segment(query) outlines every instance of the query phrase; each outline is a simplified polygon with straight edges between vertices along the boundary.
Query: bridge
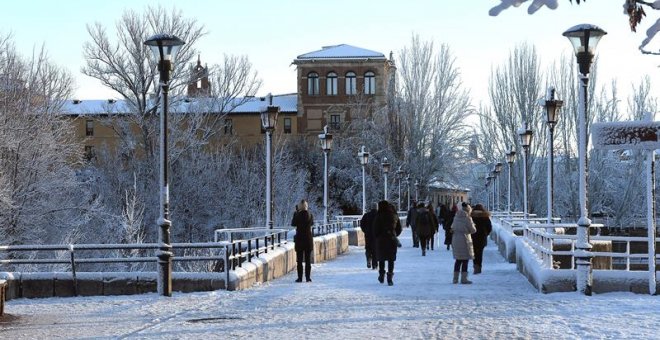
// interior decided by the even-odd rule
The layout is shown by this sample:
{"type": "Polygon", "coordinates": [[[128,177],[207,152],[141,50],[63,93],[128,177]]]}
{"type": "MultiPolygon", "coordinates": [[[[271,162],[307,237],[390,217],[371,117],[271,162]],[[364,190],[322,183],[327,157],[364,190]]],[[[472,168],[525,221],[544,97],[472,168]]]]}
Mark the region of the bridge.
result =
{"type": "MultiPolygon", "coordinates": [[[[511,229],[511,238],[518,238],[517,246],[522,247],[521,240],[528,236],[517,236],[515,223],[508,225],[497,217],[494,238],[485,250],[483,274],[471,275],[472,285],[452,285],[453,257],[442,245],[422,258],[420,249],[411,247],[410,229],[404,229],[395,270],[394,286],[390,287],[377,282],[375,271],[366,268],[362,246],[351,246],[346,253],[332,260],[313,265],[312,283],[294,283],[294,273],[270,281],[257,283],[245,290],[178,293],[169,298],[150,293],[130,296],[116,296],[9,300],[6,307],[6,316],[0,322],[0,337],[5,338],[97,337],[120,338],[190,338],[203,336],[214,338],[349,338],[535,338],[654,338],[659,325],[660,300],[648,295],[624,293],[597,294],[589,298],[575,292],[543,294],[518,269],[524,265],[509,262],[506,247],[512,243],[505,235],[511,229]]],[[[530,253],[516,257],[530,257],[542,265],[544,261],[530,253]]],[[[625,268],[612,276],[625,277],[631,270],[625,268]]],[[[542,247],[528,246],[527,251],[536,253],[542,247]]],[[[534,271],[560,270],[547,268],[534,271]]],[[[596,274],[595,285],[601,280],[596,274]]]]}

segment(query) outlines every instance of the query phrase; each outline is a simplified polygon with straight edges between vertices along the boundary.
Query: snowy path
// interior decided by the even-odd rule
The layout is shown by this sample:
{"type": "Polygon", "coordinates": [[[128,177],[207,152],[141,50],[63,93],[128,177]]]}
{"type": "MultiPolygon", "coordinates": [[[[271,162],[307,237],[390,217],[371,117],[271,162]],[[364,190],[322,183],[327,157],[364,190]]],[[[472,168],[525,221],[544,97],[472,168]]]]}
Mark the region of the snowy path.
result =
{"type": "Polygon", "coordinates": [[[627,293],[613,293],[587,297],[574,293],[540,294],[516,270],[515,265],[504,262],[492,244],[486,249],[483,274],[471,277],[473,285],[452,285],[451,281],[453,260],[450,252],[443,248],[428,252],[423,258],[419,249],[411,248],[409,229],[404,229],[393,287],[377,283],[376,272],[366,268],[362,247],[352,247],[350,253],[330,262],[313,266],[312,283],[294,284],[295,274],[245,291],[176,294],[171,298],[163,298],[153,294],[130,296],[77,298],[21,299],[9,301],[5,311],[15,320],[0,322],[0,339],[87,338],[148,338],[152,339],[209,338],[215,339],[242,338],[267,339],[382,339],[497,338],[558,339],[625,338],[658,339],[660,326],[660,297],[627,293]]]}

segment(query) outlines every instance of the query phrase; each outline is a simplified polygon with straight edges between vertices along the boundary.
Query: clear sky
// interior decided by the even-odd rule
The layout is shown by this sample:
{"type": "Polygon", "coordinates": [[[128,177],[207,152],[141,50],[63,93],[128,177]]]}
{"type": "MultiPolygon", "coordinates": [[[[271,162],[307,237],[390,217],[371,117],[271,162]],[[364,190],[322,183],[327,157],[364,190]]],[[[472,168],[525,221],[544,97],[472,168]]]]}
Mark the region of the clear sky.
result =
{"type": "Polygon", "coordinates": [[[124,9],[142,10],[149,5],[161,5],[182,10],[185,16],[195,18],[206,27],[208,34],[197,46],[201,53],[202,61],[211,65],[220,61],[224,53],[247,55],[263,80],[263,86],[259,94],[295,92],[295,68],[290,64],[296,56],[329,45],[345,43],[381,52],[387,56],[390,51],[396,53],[410,43],[412,34],[419,34],[423,40],[449,44],[463,75],[464,84],[471,89],[475,104],[487,100],[488,80],[492,66],[503,63],[512,49],[521,42],[535,43],[544,64],[552,62],[562,54],[570,52],[570,42],[560,34],[568,28],[579,23],[593,23],[608,31],[598,47],[601,82],[613,78],[618,78],[621,94],[628,95],[631,82],[637,83],[647,73],[654,82],[658,79],[660,56],[643,55],[636,49],[644,37],[643,32],[660,14],[650,10],[638,33],[630,33],[622,8],[623,0],[588,1],[578,6],[566,0],[559,0],[558,10],[542,9],[532,16],[527,14],[525,5],[507,10],[496,17],[490,17],[487,10],[498,4],[499,0],[411,0],[407,1],[393,0],[370,1],[364,0],[255,0],[251,1],[217,0],[178,1],[172,0],[121,0],[103,1],[81,0],[25,0],[4,2],[0,20],[0,33],[12,33],[19,50],[27,55],[44,42],[54,62],[69,69],[77,80],[76,96],[80,99],[103,99],[117,96],[95,80],[80,74],[83,63],[82,46],[89,38],[85,25],[97,21],[105,25],[111,32],[124,9]]]}

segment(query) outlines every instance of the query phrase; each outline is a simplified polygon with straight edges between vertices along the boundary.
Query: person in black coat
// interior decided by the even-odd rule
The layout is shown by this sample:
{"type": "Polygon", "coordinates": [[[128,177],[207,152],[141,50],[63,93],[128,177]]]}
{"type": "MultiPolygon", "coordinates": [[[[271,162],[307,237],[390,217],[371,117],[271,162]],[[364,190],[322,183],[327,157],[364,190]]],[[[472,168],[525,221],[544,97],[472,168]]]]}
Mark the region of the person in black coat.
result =
{"type": "Polygon", "coordinates": [[[451,211],[444,203],[441,207],[441,217],[443,220],[443,229],[445,232],[445,239],[444,243],[447,247],[447,250],[449,250],[452,243],[452,235],[451,226],[453,222],[454,214],[458,209],[456,205],[454,205],[451,211]]]}
{"type": "Polygon", "coordinates": [[[304,263],[304,270],[306,281],[311,283],[311,254],[313,250],[313,240],[312,227],[314,220],[312,213],[308,211],[308,203],[304,199],[296,206],[297,210],[294,214],[291,225],[296,227],[296,234],[294,238],[297,264],[297,271],[298,277],[296,282],[302,282],[303,268],[303,261],[304,263]]]}
{"type": "Polygon", "coordinates": [[[474,261],[473,259],[474,274],[480,274],[482,269],[483,251],[487,244],[487,240],[488,236],[492,230],[492,224],[490,218],[490,213],[486,210],[482,204],[477,204],[472,211],[471,216],[477,231],[472,236],[474,252],[474,261]]]}
{"type": "Polygon", "coordinates": [[[407,213],[406,225],[410,227],[411,228],[413,243],[413,247],[419,247],[419,239],[417,233],[415,222],[417,207],[417,203],[413,199],[412,204],[407,213]]]}
{"type": "Polygon", "coordinates": [[[375,216],[377,212],[377,208],[375,207],[368,212],[364,214],[360,222],[360,227],[364,234],[365,246],[365,252],[367,263],[367,268],[373,268],[374,270],[378,268],[378,262],[375,253],[375,246],[376,242],[375,235],[373,231],[373,223],[375,216]]]}
{"type": "Polygon", "coordinates": [[[393,285],[393,277],[394,263],[396,259],[398,240],[397,236],[401,235],[402,229],[400,220],[394,208],[390,205],[388,201],[384,200],[378,203],[378,210],[375,216],[373,224],[374,233],[376,238],[376,253],[379,263],[379,272],[378,281],[383,283],[385,274],[385,263],[387,260],[387,277],[388,285],[393,285]]]}

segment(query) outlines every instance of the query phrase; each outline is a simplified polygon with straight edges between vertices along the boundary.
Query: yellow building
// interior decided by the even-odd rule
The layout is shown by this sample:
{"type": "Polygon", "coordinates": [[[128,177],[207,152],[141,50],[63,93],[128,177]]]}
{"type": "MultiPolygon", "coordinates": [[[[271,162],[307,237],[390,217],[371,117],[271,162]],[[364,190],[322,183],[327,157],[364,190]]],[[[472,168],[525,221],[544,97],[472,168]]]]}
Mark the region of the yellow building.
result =
{"type": "MultiPolygon", "coordinates": [[[[326,124],[334,130],[342,129],[353,118],[368,107],[367,114],[385,107],[394,90],[395,64],[381,53],[344,44],[324,47],[320,50],[299,55],[292,63],[297,66],[297,93],[274,95],[272,105],[280,107],[276,136],[316,136],[326,124]]],[[[233,108],[226,113],[214,108],[213,98],[208,97],[212,85],[209,81],[207,69],[198,57],[197,64],[190,67],[192,76],[187,87],[187,99],[171,100],[170,114],[184,114],[210,103],[204,110],[213,118],[222,117],[222,124],[216,124],[221,130],[211,143],[224,143],[230,139],[248,147],[264,141],[260,120],[260,111],[268,104],[263,97],[240,98],[238,105],[228,105],[233,108]]],[[[77,136],[84,142],[85,152],[90,159],[103,147],[116,148],[119,138],[107,120],[123,117],[130,112],[124,100],[72,100],[67,103],[64,113],[73,118],[77,136]]],[[[140,132],[135,126],[135,134],[140,132]]]]}

